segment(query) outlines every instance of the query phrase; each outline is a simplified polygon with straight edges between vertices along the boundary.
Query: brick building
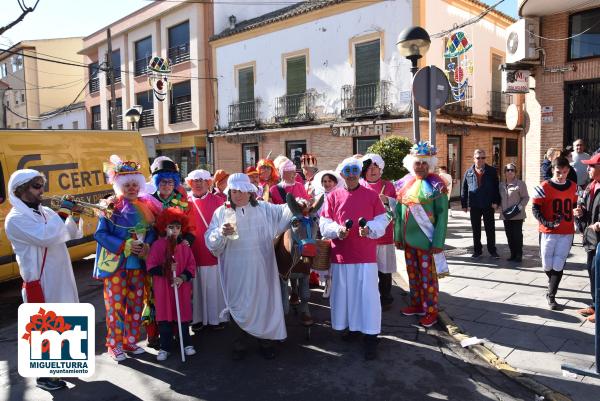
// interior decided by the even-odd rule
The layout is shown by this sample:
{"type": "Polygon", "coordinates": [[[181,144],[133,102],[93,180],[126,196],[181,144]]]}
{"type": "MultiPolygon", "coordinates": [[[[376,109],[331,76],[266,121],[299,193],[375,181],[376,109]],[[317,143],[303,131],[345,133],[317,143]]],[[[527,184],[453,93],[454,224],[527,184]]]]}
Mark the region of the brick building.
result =
{"type": "Polygon", "coordinates": [[[578,138],[584,139],[587,144],[589,154],[600,146],[600,23],[600,7],[598,3],[581,0],[574,0],[567,2],[556,0],[520,0],[519,5],[519,15],[535,25],[539,24],[539,33],[536,37],[538,50],[533,59],[527,61],[532,74],[529,84],[530,90],[525,99],[526,122],[524,132],[524,149],[526,154],[524,172],[525,180],[529,186],[538,185],[540,178],[540,167],[545,151],[550,147],[565,147],[578,138]]]}
{"type": "MultiPolygon", "coordinates": [[[[215,4],[215,34],[211,39],[214,71],[219,78],[216,100],[216,129],[209,134],[216,167],[238,172],[271,152],[273,158],[282,153],[293,160],[303,153],[313,153],[318,159],[320,168],[334,168],[343,158],[356,153],[364,153],[371,144],[392,134],[412,138],[410,62],[399,55],[396,48],[396,39],[401,30],[412,25],[423,26],[432,34],[441,32],[479,15],[487,6],[475,0],[417,0],[406,2],[358,2],[331,0],[317,3],[300,3],[283,8],[264,9],[263,14],[253,15],[246,9],[242,15],[234,15],[236,9],[224,10],[228,5],[215,4]]],[[[458,99],[450,95],[447,105],[438,112],[436,128],[440,165],[447,165],[457,182],[472,163],[473,152],[477,147],[486,150],[489,156],[488,163],[500,166],[508,162],[521,163],[521,129],[508,130],[504,121],[507,105],[521,102],[521,96],[501,93],[501,74],[498,66],[504,63],[505,30],[515,20],[494,10],[478,22],[459,30],[469,40],[469,47],[459,59],[448,61],[448,44],[455,31],[433,36],[430,48],[419,65],[435,65],[447,71],[452,69],[471,74],[468,81],[456,73],[448,72],[452,86],[464,83],[458,99]]],[[[421,138],[427,139],[428,123],[424,113],[421,118],[421,138]]],[[[454,196],[458,195],[460,185],[455,185],[454,196]]]]}

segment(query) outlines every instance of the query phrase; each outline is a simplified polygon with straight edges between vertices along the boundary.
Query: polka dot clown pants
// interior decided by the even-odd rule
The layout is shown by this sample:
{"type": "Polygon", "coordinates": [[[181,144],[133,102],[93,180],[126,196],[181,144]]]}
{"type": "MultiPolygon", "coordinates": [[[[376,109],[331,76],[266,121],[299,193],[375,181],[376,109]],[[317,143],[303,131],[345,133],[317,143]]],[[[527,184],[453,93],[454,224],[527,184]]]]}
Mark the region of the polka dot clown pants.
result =
{"type": "Polygon", "coordinates": [[[134,344],[138,342],[140,337],[141,319],[143,304],[144,284],[145,272],[142,270],[119,270],[113,276],[104,279],[104,297],[106,312],[106,323],[107,327],[106,346],[111,348],[121,345],[134,344]]]}
{"type": "Polygon", "coordinates": [[[409,279],[411,307],[421,308],[427,314],[437,314],[438,310],[438,294],[439,290],[436,270],[433,258],[430,253],[409,246],[405,246],[405,256],[407,271],[409,279]]]}

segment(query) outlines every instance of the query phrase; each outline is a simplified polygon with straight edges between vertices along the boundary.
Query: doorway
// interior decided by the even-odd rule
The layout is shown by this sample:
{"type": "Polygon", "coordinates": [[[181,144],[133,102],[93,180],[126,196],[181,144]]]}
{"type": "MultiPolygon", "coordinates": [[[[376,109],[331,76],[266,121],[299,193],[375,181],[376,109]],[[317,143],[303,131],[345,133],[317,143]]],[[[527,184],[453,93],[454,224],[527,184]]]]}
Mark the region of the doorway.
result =
{"type": "Polygon", "coordinates": [[[452,189],[450,195],[451,198],[459,197],[461,188],[461,174],[461,136],[449,136],[447,138],[447,164],[448,172],[452,177],[452,189]]]}

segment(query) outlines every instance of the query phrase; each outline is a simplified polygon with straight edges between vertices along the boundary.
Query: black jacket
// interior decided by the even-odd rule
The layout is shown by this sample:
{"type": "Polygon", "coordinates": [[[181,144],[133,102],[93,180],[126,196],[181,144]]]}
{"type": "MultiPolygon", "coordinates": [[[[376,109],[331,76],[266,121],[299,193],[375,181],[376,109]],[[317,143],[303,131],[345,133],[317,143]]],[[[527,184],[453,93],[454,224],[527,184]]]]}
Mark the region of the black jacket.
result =
{"type": "Polygon", "coordinates": [[[575,219],[576,224],[583,237],[583,246],[586,252],[590,252],[595,251],[597,245],[600,240],[600,233],[590,229],[586,229],[591,225],[600,221],[600,190],[597,191],[593,201],[591,199],[591,185],[595,182],[592,182],[585,190],[582,197],[578,200],[578,204],[580,204],[583,210],[583,216],[575,219]]]}
{"type": "Polygon", "coordinates": [[[462,208],[489,208],[493,204],[500,204],[499,181],[496,168],[485,164],[484,171],[481,181],[481,185],[479,188],[474,164],[466,172],[463,179],[461,194],[461,200],[462,208]]]}

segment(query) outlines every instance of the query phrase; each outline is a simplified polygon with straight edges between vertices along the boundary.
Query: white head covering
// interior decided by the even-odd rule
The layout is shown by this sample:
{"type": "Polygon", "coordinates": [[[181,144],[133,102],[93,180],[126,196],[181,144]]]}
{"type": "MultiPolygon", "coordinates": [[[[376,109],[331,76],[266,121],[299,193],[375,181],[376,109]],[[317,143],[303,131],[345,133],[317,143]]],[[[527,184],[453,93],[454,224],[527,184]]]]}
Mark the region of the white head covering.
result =
{"type": "Polygon", "coordinates": [[[291,160],[287,159],[280,164],[278,169],[280,174],[280,177],[282,177],[284,172],[287,171],[296,171],[296,166],[291,160]]]}
{"type": "Polygon", "coordinates": [[[252,192],[256,193],[258,190],[256,186],[251,183],[249,178],[246,174],[242,173],[234,173],[229,176],[227,180],[227,188],[225,192],[228,193],[230,189],[234,189],[243,192],[252,192]]]}
{"type": "Polygon", "coordinates": [[[186,180],[212,180],[212,177],[210,173],[206,170],[201,169],[197,169],[192,171],[187,175],[186,180]]]}
{"type": "Polygon", "coordinates": [[[361,158],[361,162],[366,162],[364,161],[370,160],[378,166],[381,169],[382,173],[384,168],[385,164],[385,163],[383,159],[380,155],[372,153],[368,153],[361,158]]]}
{"type": "Polygon", "coordinates": [[[282,155],[278,155],[273,161],[273,163],[275,167],[279,172],[280,170],[280,166],[284,163],[289,160],[286,156],[282,155]]]}
{"type": "Polygon", "coordinates": [[[351,166],[355,165],[359,167],[359,171],[362,170],[362,161],[354,157],[350,157],[345,159],[337,166],[336,171],[340,175],[342,170],[345,166],[351,166]]]}
{"type": "MultiPolygon", "coordinates": [[[[18,211],[24,215],[28,216],[36,221],[35,213],[18,197],[14,193],[15,189],[37,177],[42,177],[46,183],[46,179],[44,175],[38,171],[31,169],[20,169],[22,170],[17,170],[11,174],[8,184],[9,200],[11,205],[18,211]]],[[[45,208],[45,214],[52,213],[50,209],[45,208]]]]}
{"type": "Polygon", "coordinates": [[[46,182],[45,176],[40,172],[36,170],[30,169],[20,169],[22,170],[17,170],[12,173],[9,179],[8,185],[9,195],[9,200],[11,205],[15,206],[22,202],[14,193],[16,188],[28,182],[37,177],[42,177],[46,182]]]}
{"type": "Polygon", "coordinates": [[[334,176],[337,180],[337,183],[334,189],[340,188],[344,186],[344,181],[342,177],[336,172],[332,170],[324,170],[318,172],[313,179],[312,184],[315,192],[315,196],[326,193],[322,183],[323,176],[327,174],[334,176]]]}

